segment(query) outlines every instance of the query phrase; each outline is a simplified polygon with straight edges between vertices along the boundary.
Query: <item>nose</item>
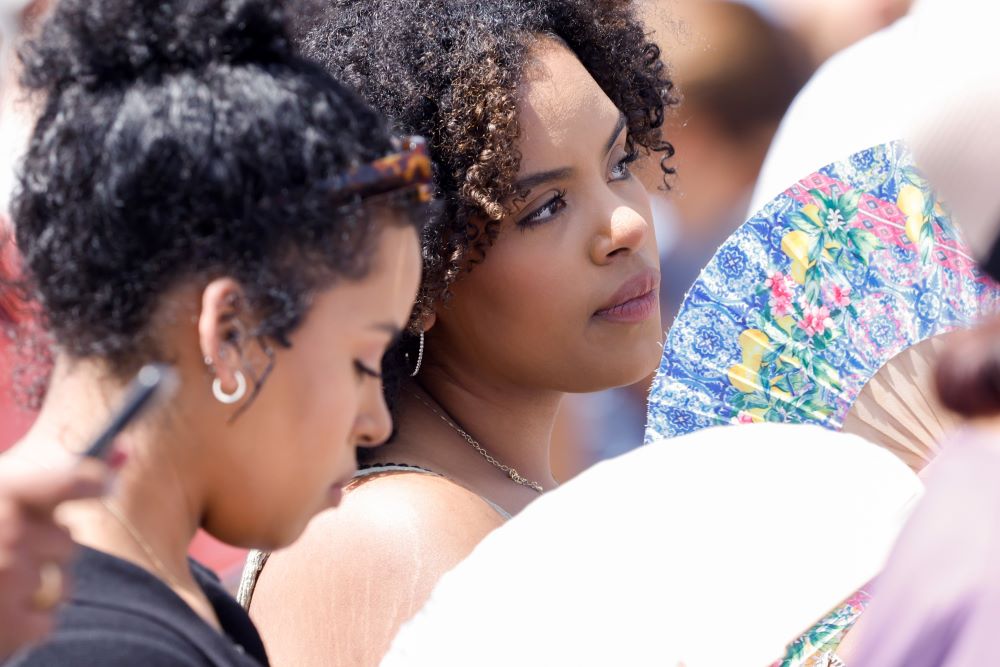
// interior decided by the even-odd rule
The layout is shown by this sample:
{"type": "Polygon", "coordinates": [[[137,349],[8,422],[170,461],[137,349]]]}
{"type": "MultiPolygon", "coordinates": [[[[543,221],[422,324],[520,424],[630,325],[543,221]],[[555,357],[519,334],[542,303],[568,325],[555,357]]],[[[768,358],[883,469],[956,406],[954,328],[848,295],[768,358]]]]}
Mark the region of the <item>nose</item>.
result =
{"type": "Polygon", "coordinates": [[[605,213],[598,232],[594,238],[591,251],[592,259],[597,265],[603,265],[613,261],[615,257],[631,255],[644,246],[652,234],[651,224],[634,207],[620,203],[605,213]]]}
{"type": "Polygon", "coordinates": [[[355,440],[359,447],[374,447],[382,444],[389,439],[392,432],[392,418],[385,400],[381,384],[377,382],[367,382],[363,399],[355,425],[355,440]]]}

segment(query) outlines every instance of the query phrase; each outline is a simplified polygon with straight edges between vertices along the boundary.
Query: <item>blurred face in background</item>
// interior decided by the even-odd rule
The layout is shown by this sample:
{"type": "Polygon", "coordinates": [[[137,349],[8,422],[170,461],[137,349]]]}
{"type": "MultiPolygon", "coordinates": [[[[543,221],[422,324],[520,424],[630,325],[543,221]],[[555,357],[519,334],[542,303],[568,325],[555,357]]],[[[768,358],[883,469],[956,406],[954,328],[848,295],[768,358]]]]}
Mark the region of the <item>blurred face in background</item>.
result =
{"type": "Polygon", "coordinates": [[[802,39],[810,54],[813,64],[817,66],[832,55],[859,40],[890,25],[909,11],[914,0],[757,0],[754,4],[771,14],[778,21],[786,25],[802,39]]]}

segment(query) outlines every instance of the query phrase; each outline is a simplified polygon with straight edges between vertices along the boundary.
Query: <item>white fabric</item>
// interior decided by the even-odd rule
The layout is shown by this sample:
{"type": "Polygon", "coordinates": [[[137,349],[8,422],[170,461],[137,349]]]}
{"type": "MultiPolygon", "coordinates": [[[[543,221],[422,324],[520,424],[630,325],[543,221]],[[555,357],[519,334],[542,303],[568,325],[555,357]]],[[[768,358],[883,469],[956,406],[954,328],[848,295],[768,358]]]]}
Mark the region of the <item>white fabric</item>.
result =
{"type": "Polygon", "coordinates": [[[550,665],[649,665],[699,667],[761,667],[782,656],[784,646],[879,572],[901,525],[923,488],[915,475],[892,454],[857,437],[808,426],[763,424],[714,428],[650,445],[596,466],[536,502],[484,540],[467,559],[442,579],[425,608],[402,629],[383,663],[383,667],[550,665]]]}
{"type": "MultiPolygon", "coordinates": [[[[952,211],[974,255],[981,259],[987,258],[997,238],[1000,221],[1000,169],[997,165],[1000,154],[1000,42],[993,33],[1000,20],[1000,7],[995,3],[983,3],[975,13],[964,14],[962,25],[949,29],[963,36],[942,58],[931,61],[927,76],[935,82],[934,103],[921,110],[909,134],[918,163],[952,211]]],[[[929,35],[948,22],[948,16],[927,16],[921,27],[924,34],[929,35]]]]}
{"type": "Polygon", "coordinates": [[[916,111],[914,92],[927,91],[921,81],[926,73],[910,67],[896,67],[898,53],[915,40],[915,20],[908,16],[837,54],[820,67],[793,102],[781,123],[762,166],[747,215],[752,216],[764,205],[793,184],[821,167],[872,146],[901,139],[916,111]]]}
{"type": "Polygon", "coordinates": [[[789,186],[823,166],[870,147],[911,136],[912,129],[946,101],[954,91],[966,85],[984,65],[995,61],[996,38],[994,34],[1000,13],[997,3],[978,0],[919,0],[906,17],[833,56],[821,66],[793,102],[782,121],[763,164],[748,212],[748,217],[789,186]]]}

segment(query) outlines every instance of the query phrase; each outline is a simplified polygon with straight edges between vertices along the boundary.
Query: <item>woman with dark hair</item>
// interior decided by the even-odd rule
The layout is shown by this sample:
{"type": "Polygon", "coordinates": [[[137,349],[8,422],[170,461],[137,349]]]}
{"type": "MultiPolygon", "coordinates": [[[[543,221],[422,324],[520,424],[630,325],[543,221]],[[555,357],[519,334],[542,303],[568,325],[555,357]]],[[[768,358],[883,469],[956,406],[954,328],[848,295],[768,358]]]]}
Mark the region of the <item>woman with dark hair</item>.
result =
{"type": "MultiPolygon", "coordinates": [[[[285,34],[282,8],[269,0],[61,0],[41,37],[25,54],[25,84],[45,97],[12,210],[28,282],[57,348],[54,374],[38,422],[11,454],[24,466],[68,466],[108,417],[132,374],[149,360],[172,364],[180,383],[175,394],[117,442],[118,479],[106,497],[65,507],[61,516],[82,551],[71,571],[75,585],[48,641],[11,659],[11,665],[266,665],[263,644],[245,613],[205,569],[187,559],[188,545],[199,526],[226,544],[275,549],[295,540],[313,514],[336,503],[356,468],[355,449],[385,441],[392,427],[379,382],[381,358],[410,315],[419,280],[418,225],[431,165],[419,142],[398,142],[372,108],[318,67],[295,54],[285,34]]],[[[53,561],[41,583],[47,608],[64,596],[62,570],[53,561]]]]}
{"type": "MultiPolygon", "coordinates": [[[[397,131],[428,136],[441,212],[424,232],[424,276],[412,324],[393,358],[406,380],[394,387],[399,426],[392,442],[365,455],[366,466],[337,515],[323,514],[292,549],[271,556],[254,555],[244,575],[242,601],[256,591],[250,608],[278,662],[293,665],[377,664],[400,624],[419,608],[440,576],[468,554],[483,537],[556,483],[548,459],[553,422],[563,395],[631,384],[648,375],[660,360],[662,333],[658,310],[658,259],[647,194],[629,166],[644,155],[664,163],[673,150],[660,134],[666,108],[675,103],[665,67],[629,3],[609,0],[496,0],[390,0],[378,3],[338,0],[304,22],[302,49],[388,114],[397,131]]],[[[530,604],[531,591],[511,591],[530,604]]]]}

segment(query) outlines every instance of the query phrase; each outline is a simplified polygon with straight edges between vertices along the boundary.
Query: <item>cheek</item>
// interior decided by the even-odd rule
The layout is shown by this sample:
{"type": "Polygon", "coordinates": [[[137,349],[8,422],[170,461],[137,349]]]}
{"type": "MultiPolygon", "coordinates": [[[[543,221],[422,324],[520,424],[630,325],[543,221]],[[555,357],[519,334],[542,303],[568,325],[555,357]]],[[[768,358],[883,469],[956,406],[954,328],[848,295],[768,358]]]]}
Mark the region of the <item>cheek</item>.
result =
{"type": "Polygon", "coordinates": [[[286,466],[297,468],[303,479],[327,472],[331,465],[349,449],[350,434],[358,403],[358,384],[352,361],[346,354],[338,351],[338,343],[332,340],[326,345],[308,345],[303,341],[293,341],[293,348],[276,357],[275,369],[269,382],[273,381],[273,386],[264,385],[268,400],[269,423],[259,434],[268,433],[268,439],[281,443],[278,448],[288,455],[286,466]]]}
{"type": "Polygon", "coordinates": [[[461,299],[463,308],[476,309],[471,315],[485,333],[494,338],[498,329],[514,329],[523,333],[527,331],[553,331],[580,324],[580,314],[593,289],[587,282],[594,268],[589,267],[583,240],[568,234],[545,234],[551,230],[511,231],[488,250],[485,261],[463,280],[462,293],[455,292],[461,299]]]}
{"type": "Polygon", "coordinates": [[[358,402],[358,382],[352,360],[332,352],[325,355],[317,355],[307,359],[298,368],[295,376],[291,399],[297,403],[301,421],[299,427],[306,442],[321,449],[338,447],[347,440],[358,402]]]}

